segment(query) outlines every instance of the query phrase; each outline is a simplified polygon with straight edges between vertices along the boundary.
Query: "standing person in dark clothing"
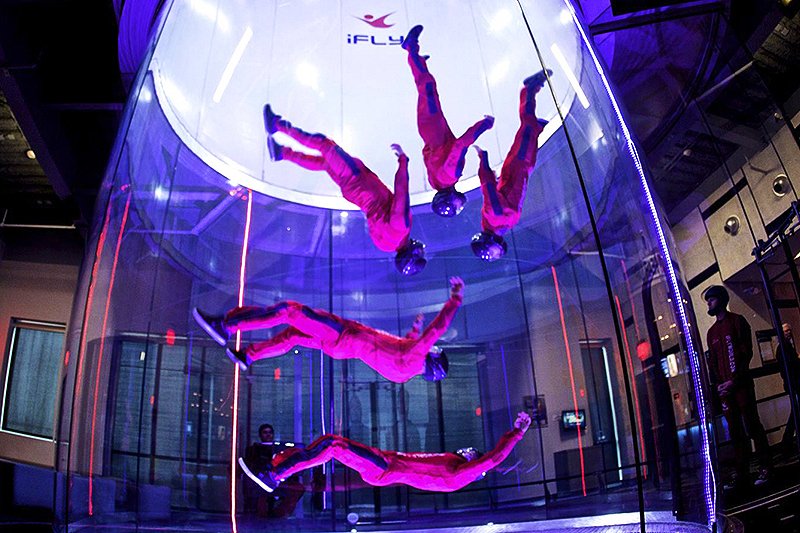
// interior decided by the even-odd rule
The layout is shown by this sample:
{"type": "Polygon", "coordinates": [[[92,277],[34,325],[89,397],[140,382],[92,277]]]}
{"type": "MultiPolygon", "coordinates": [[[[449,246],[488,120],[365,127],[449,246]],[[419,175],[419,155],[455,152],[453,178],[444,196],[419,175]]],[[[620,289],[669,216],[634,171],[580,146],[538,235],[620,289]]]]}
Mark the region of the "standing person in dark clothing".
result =
{"type": "MultiPolygon", "coordinates": [[[[794,340],[791,325],[787,323],[783,323],[782,328],[784,340],[782,344],[786,351],[784,356],[783,350],[779,347],[777,354],[779,361],[779,366],[783,384],[784,391],[794,395],[795,402],[790,402],[790,409],[795,409],[796,405],[800,405],[800,362],[794,340]]],[[[789,453],[794,447],[795,441],[795,420],[794,413],[790,411],[783,436],[781,442],[782,451],[789,453]]]]}
{"type": "Polygon", "coordinates": [[[731,486],[744,486],[749,478],[749,464],[750,438],[754,441],[759,464],[759,471],[755,481],[756,486],[766,483],[769,475],[768,464],[768,451],[769,447],[766,434],[758,414],[753,381],[748,371],[750,362],[753,356],[752,334],[750,326],[744,317],[728,310],[729,294],[723,286],[714,285],[707,288],[702,294],[708,305],[708,314],[715,317],[716,321],[707,332],[707,342],[709,353],[709,364],[712,383],[720,397],[723,413],[727,421],[735,455],[735,473],[731,486]]]}
{"type": "MultiPolygon", "coordinates": [[[[290,477],[272,494],[266,494],[254,484],[245,484],[245,509],[256,512],[258,516],[273,518],[284,518],[291,515],[305,492],[305,488],[296,475],[290,477]]],[[[292,448],[274,440],[274,430],[272,425],[266,423],[259,426],[259,440],[246,447],[244,461],[250,471],[265,472],[271,469],[271,465],[274,455],[292,448]]]]}

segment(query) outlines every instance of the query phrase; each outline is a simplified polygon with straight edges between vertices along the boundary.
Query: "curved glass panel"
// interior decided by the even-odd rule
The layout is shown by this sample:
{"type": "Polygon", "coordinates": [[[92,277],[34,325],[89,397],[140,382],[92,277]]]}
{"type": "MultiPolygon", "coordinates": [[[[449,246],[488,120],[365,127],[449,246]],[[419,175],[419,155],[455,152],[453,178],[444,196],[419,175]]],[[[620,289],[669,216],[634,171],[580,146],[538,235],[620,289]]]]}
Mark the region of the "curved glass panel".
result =
{"type": "MultiPolygon", "coordinates": [[[[409,2],[379,11],[373,3],[176,0],[167,6],[134,91],[109,171],[73,317],[59,431],[59,468],[69,479],[64,520],[69,523],[185,524],[207,529],[259,530],[270,517],[298,530],[330,530],[390,523],[401,529],[552,519],[554,528],[568,529],[576,518],[637,530],[648,521],[703,531],[714,522],[713,475],[692,316],[684,301],[678,269],[669,256],[670,238],[659,219],[633,143],[597,59],[569,2],[409,2]],[[432,214],[415,119],[417,94],[401,42],[413,24],[425,25],[419,41],[437,81],[443,109],[457,135],[485,114],[494,115],[495,125],[478,140],[498,174],[519,126],[520,81],[545,67],[554,72],[536,98],[537,115],[547,119],[518,224],[504,236],[509,250],[502,259],[488,264],[473,255],[469,240],[482,226],[477,154],[469,152],[458,188],[468,194],[466,208],[454,219],[432,214]],[[418,375],[389,380],[364,362],[365,354],[324,349],[310,341],[299,341],[241,371],[191,317],[193,307],[218,314],[241,305],[266,307],[288,301],[306,305],[315,321],[331,313],[402,338],[420,314],[429,325],[448,299],[451,276],[465,280],[464,302],[436,342],[450,360],[447,379],[431,383],[418,375]],[[396,162],[387,146],[399,141],[411,158],[412,237],[426,242],[427,267],[410,278],[395,271],[394,256],[373,246],[364,216],[345,201],[329,176],[268,158],[261,108],[267,102],[298,126],[327,134],[367,163],[391,189],[396,162]],[[342,437],[380,451],[444,455],[466,446],[491,451],[512,427],[519,412],[527,412],[534,423],[504,461],[458,491],[428,491],[403,485],[378,486],[373,468],[390,468],[367,452],[320,463],[286,478],[272,495],[242,476],[237,457],[256,470],[257,456],[328,458],[342,437]],[[272,437],[258,436],[262,423],[272,424],[272,437]]],[[[228,347],[276,338],[286,326],[266,321],[267,328],[234,335],[228,347]]]]}

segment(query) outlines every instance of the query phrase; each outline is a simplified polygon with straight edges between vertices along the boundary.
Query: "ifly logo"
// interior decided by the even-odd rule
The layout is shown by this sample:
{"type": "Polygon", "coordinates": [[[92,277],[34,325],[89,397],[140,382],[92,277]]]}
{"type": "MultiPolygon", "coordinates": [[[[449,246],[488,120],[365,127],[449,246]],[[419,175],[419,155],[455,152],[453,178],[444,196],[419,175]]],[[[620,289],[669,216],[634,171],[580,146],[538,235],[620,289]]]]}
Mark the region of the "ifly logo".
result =
{"type": "Polygon", "coordinates": [[[356,35],[347,34],[347,44],[357,45],[358,44],[365,44],[381,46],[392,45],[401,45],[404,39],[404,36],[399,36],[377,37],[373,35],[354,34],[356,35]]]}
{"type": "Polygon", "coordinates": [[[364,22],[374,28],[389,28],[395,25],[387,23],[386,19],[394,13],[394,12],[375,18],[372,14],[366,14],[362,17],[355,16],[353,17],[364,22]]]}
{"type": "MultiPolygon", "coordinates": [[[[362,34],[347,34],[347,44],[357,45],[362,44],[379,46],[396,45],[401,45],[405,36],[391,36],[381,35],[381,36],[362,34]]],[[[362,16],[352,16],[376,29],[386,29],[394,26],[396,24],[387,22],[388,17],[394,14],[394,12],[382,16],[376,17],[370,14],[366,14],[362,16]]]]}

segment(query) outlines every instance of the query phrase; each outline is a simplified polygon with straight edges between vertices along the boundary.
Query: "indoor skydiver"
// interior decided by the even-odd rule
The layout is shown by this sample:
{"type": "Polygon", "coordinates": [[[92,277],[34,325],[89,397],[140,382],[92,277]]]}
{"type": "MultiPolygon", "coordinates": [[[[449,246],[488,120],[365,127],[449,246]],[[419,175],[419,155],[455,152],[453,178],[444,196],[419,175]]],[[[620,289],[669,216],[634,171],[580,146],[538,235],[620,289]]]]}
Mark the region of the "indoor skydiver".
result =
{"type": "Polygon", "coordinates": [[[530,416],[524,412],[519,412],[512,429],[503,434],[495,448],[483,455],[474,448],[460,449],[453,453],[402,452],[374,448],[338,435],[325,435],[312,442],[306,449],[294,449],[282,451],[273,458],[271,468],[262,472],[252,472],[241,458],[239,463],[246,475],[266,491],[271,492],[285,479],[298,472],[335,459],[358,472],[366,483],[375,486],[385,486],[393,484],[402,484],[423,490],[446,492],[456,491],[483,477],[485,473],[501,464],[523,437],[532,422],[530,416]]]}
{"type": "Polygon", "coordinates": [[[473,236],[471,246],[474,254],[484,260],[490,262],[500,258],[507,252],[507,245],[502,236],[519,222],[529,177],[535,165],[538,148],[538,139],[547,121],[536,118],[536,95],[544,85],[548,76],[552,76],[551,70],[539,72],[525,79],[523,87],[520,92],[520,104],[519,108],[520,122],[515,138],[502,166],[499,179],[489,164],[488,153],[479,147],[475,147],[480,158],[479,171],[483,201],[481,216],[482,231],[473,236]]]}
{"type": "Polygon", "coordinates": [[[408,158],[399,145],[394,143],[391,147],[398,159],[398,169],[395,176],[393,193],[381,181],[360,159],[353,157],[333,141],[320,133],[308,133],[294,126],[272,111],[268,103],[264,108],[264,123],[268,134],[267,143],[270,156],[273,161],[287,160],[311,171],[325,171],[341,189],[343,197],[360,208],[367,220],[368,232],[376,247],[385,252],[396,251],[395,268],[404,275],[413,275],[425,268],[425,245],[421,242],[410,238],[412,217],[409,194],[408,158]],[[277,132],[282,132],[306,147],[318,151],[320,155],[311,155],[295,151],[276,142],[273,136],[277,132]]]}
{"type": "Polygon", "coordinates": [[[421,314],[405,337],[399,337],[348,319],[292,301],[284,301],[268,307],[251,306],[234,308],[222,316],[211,316],[195,307],[193,315],[198,324],[220,345],[225,346],[232,334],[282,325],[289,326],[268,340],[248,345],[240,350],[226,349],[227,356],[244,371],[254,362],[262,359],[282,356],[296,346],[319,349],[334,359],[359,359],[390,381],[402,383],[418,375],[429,381],[438,381],[447,376],[448,362],[445,353],[433,345],[448,328],[463,300],[464,281],[458,277],[451,277],[450,282],[450,297],[430,324],[423,331],[421,314]]]}
{"type": "Polygon", "coordinates": [[[452,217],[460,213],[466,202],[466,196],[454,188],[462,175],[467,151],[480,135],[492,127],[495,118],[487,115],[471,126],[458,139],[454,136],[443,113],[435,79],[429,71],[427,65],[428,56],[420,55],[419,36],[423,29],[422,25],[416,25],[408,33],[401,46],[408,51],[408,61],[418,93],[417,116],[418,131],[424,142],[423,157],[430,185],[437,190],[431,205],[434,212],[441,216],[452,217]]]}

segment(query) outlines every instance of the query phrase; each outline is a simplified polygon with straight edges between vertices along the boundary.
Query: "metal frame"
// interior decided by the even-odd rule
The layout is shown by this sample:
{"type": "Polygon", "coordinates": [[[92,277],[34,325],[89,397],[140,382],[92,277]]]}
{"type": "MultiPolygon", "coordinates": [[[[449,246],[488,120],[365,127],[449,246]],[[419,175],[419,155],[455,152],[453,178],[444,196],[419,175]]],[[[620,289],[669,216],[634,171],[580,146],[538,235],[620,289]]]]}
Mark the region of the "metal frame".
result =
{"type": "MultiPolygon", "coordinates": [[[[781,225],[764,240],[758,240],[757,245],[753,251],[763,282],[771,320],[777,334],[779,344],[782,354],[789,353],[785,337],[781,334],[782,322],[773,287],[773,283],[786,274],[790,274],[798,309],[800,309],[800,274],[795,260],[795,256],[788,239],[800,230],[800,208],[797,201],[791,203],[791,210],[781,225]],[[771,278],[768,271],[766,262],[771,259],[781,259],[787,267],[771,278]]],[[[791,378],[787,357],[781,357],[781,362],[785,373],[792,414],[796,428],[800,419],[800,406],[796,396],[795,384],[791,378]]],[[[796,430],[795,443],[800,450],[800,430],[796,430]]]]}

